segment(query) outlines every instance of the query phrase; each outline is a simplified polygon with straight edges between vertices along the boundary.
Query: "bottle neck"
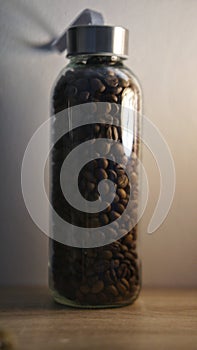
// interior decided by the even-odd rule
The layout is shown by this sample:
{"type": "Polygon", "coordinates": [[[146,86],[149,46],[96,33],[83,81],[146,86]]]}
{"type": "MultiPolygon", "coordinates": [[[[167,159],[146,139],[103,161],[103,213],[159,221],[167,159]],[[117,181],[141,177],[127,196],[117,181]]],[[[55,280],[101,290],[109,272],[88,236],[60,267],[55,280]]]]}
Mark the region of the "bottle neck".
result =
{"type": "Polygon", "coordinates": [[[77,56],[73,56],[69,57],[70,61],[70,65],[75,65],[73,64],[82,65],[94,65],[92,66],[99,65],[107,65],[118,66],[122,66],[125,59],[122,58],[114,55],[75,55],[77,56]]]}

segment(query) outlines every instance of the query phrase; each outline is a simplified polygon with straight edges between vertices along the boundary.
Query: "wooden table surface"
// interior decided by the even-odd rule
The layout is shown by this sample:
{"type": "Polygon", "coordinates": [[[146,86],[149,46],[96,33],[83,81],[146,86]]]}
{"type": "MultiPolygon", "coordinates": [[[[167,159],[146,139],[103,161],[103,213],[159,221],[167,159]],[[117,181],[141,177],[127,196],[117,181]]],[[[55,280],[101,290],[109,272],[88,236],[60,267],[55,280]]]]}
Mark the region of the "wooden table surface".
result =
{"type": "Polygon", "coordinates": [[[88,349],[95,350],[100,349],[104,350],[123,349],[141,350],[148,349],[183,350],[197,349],[197,290],[154,289],[150,290],[143,289],[139,298],[133,305],[115,309],[93,310],[81,310],[63,307],[53,303],[47,288],[2,288],[0,291],[0,349],[37,350],[53,350],[72,349],[80,350],[88,349]],[[7,346],[3,347],[3,342],[7,342],[7,346]]]}

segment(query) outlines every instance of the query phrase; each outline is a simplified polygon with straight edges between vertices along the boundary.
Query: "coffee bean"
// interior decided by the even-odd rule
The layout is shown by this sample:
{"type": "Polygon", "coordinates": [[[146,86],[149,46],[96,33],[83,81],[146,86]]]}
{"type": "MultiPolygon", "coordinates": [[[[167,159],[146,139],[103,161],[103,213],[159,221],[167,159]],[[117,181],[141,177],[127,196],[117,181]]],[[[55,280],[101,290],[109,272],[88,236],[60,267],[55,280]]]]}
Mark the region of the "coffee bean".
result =
{"type": "Polygon", "coordinates": [[[112,294],[114,296],[118,296],[119,294],[119,293],[116,287],[112,284],[113,285],[108,286],[106,289],[106,293],[112,294]]]}
{"type": "Polygon", "coordinates": [[[127,175],[122,175],[118,177],[117,182],[119,187],[121,188],[125,188],[128,184],[128,179],[127,175]]]}
{"type": "Polygon", "coordinates": [[[116,258],[122,260],[124,259],[124,255],[118,252],[114,255],[115,257],[116,258]]]}
{"type": "Polygon", "coordinates": [[[117,288],[119,292],[123,295],[125,294],[127,290],[125,286],[125,285],[120,282],[119,281],[116,285],[117,288]]]}
{"type": "Polygon", "coordinates": [[[119,79],[119,85],[123,87],[123,88],[127,88],[129,85],[129,80],[119,79]]]}
{"type": "Polygon", "coordinates": [[[115,259],[111,261],[111,265],[113,269],[117,269],[118,268],[120,263],[118,259],[115,259]]]}
{"type": "Polygon", "coordinates": [[[133,255],[129,252],[125,252],[125,257],[130,260],[133,260],[134,259],[133,255]]]}
{"type": "Polygon", "coordinates": [[[130,286],[129,285],[129,281],[128,283],[127,279],[123,278],[121,280],[122,285],[123,284],[128,290],[130,286]]]}
{"type": "MultiPolygon", "coordinates": [[[[118,195],[116,194],[115,194],[113,202],[116,204],[117,203],[119,203],[120,199],[118,195]]],[[[115,209],[116,211],[116,208],[114,208],[115,209]]],[[[115,186],[116,186],[116,185],[115,184],[115,186]]],[[[117,211],[118,211],[119,210],[117,210],[117,211]]]]}
{"type": "Polygon", "coordinates": [[[131,177],[131,181],[132,183],[136,183],[137,181],[137,174],[134,172],[132,172],[131,177]]]}
{"type": "Polygon", "coordinates": [[[98,166],[101,168],[106,169],[108,166],[108,160],[105,158],[101,158],[96,162],[98,162],[98,166]]]}
{"type": "Polygon", "coordinates": [[[124,244],[130,247],[132,245],[133,241],[132,235],[130,233],[126,236],[125,236],[124,240],[124,244]]]}
{"type": "Polygon", "coordinates": [[[117,102],[118,101],[118,97],[114,94],[110,94],[112,95],[108,95],[106,96],[107,100],[112,100],[110,101],[117,102]]]}
{"type": "Polygon", "coordinates": [[[138,201],[136,200],[131,200],[130,203],[132,208],[136,208],[138,205],[138,201]]]}
{"type": "Polygon", "coordinates": [[[99,181],[105,179],[109,178],[108,177],[108,174],[107,173],[104,169],[100,168],[98,168],[97,170],[96,168],[95,175],[96,179],[99,181]]]}
{"type": "Polygon", "coordinates": [[[111,139],[112,137],[112,128],[110,127],[108,127],[106,133],[107,138],[111,139]]]}
{"type": "Polygon", "coordinates": [[[125,245],[121,245],[121,251],[123,252],[127,252],[128,251],[128,247],[125,245]]]}
{"type": "Polygon", "coordinates": [[[114,76],[108,76],[105,80],[108,86],[113,87],[117,87],[118,85],[118,78],[113,75],[114,76]]]}
{"type": "Polygon", "coordinates": [[[100,220],[102,224],[103,225],[107,225],[109,223],[109,219],[107,215],[108,214],[103,214],[105,213],[101,214],[100,214],[99,218],[100,216],[100,220]]]}
{"type": "Polygon", "coordinates": [[[97,294],[101,292],[103,290],[104,286],[104,285],[103,281],[100,280],[96,282],[93,286],[91,290],[91,291],[93,294],[97,294]]]}
{"type": "Polygon", "coordinates": [[[113,279],[111,278],[110,271],[109,270],[105,272],[104,279],[107,284],[113,284],[113,279]]]}
{"type": "Polygon", "coordinates": [[[100,114],[109,114],[111,110],[111,103],[107,102],[103,103],[97,103],[97,113],[100,114]]]}
{"type": "Polygon", "coordinates": [[[108,173],[108,177],[111,181],[115,182],[117,178],[117,173],[113,170],[110,169],[106,172],[108,173]]]}
{"type": "Polygon", "coordinates": [[[96,180],[94,176],[91,172],[87,171],[86,171],[82,173],[84,174],[83,175],[86,179],[87,180],[90,182],[96,183],[96,180]]]}
{"type": "Polygon", "coordinates": [[[111,251],[110,250],[107,250],[103,251],[102,255],[103,259],[111,260],[109,259],[111,259],[113,255],[111,251]]]}
{"type": "Polygon", "coordinates": [[[93,79],[92,79],[90,83],[92,91],[94,92],[96,91],[103,92],[106,88],[105,86],[99,79],[95,78],[93,79]]]}
{"type": "Polygon", "coordinates": [[[113,281],[116,282],[117,282],[117,277],[116,273],[114,269],[111,269],[110,271],[110,275],[113,281]]]}
{"type": "Polygon", "coordinates": [[[122,214],[124,212],[125,208],[122,204],[118,202],[119,203],[115,203],[114,206],[114,210],[119,213],[122,214]]]}
{"type": "Polygon", "coordinates": [[[118,196],[122,199],[125,199],[126,197],[126,193],[124,189],[120,188],[118,188],[117,191],[118,196]]]}
{"type": "Polygon", "coordinates": [[[126,207],[128,203],[128,200],[126,199],[121,199],[121,203],[122,203],[124,207],[126,207]]]}
{"type": "Polygon", "coordinates": [[[112,126],[112,135],[114,140],[117,141],[118,141],[119,138],[117,128],[114,126],[112,126]]]}
{"type": "Polygon", "coordinates": [[[109,203],[105,202],[106,206],[106,209],[103,210],[104,213],[109,213],[111,210],[111,205],[109,203]]]}
{"type": "Polygon", "coordinates": [[[81,93],[80,91],[79,98],[81,102],[83,102],[87,101],[90,95],[91,94],[87,91],[82,91],[81,93]]]}
{"type": "Polygon", "coordinates": [[[97,135],[99,133],[100,129],[100,125],[99,124],[95,124],[94,129],[94,131],[97,135]]]}
{"type": "Polygon", "coordinates": [[[89,191],[93,191],[95,188],[95,183],[89,182],[88,182],[86,186],[87,186],[87,190],[89,191]]]}
{"type": "Polygon", "coordinates": [[[122,87],[118,86],[118,87],[111,88],[111,92],[116,95],[119,95],[122,91],[122,87]]]}
{"type": "Polygon", "coordinates": [[[112,221],[117,220],[120,216],[120,214],[119,213],[115,211],[111,211],[109,214],[109,216],[112,221]]]}

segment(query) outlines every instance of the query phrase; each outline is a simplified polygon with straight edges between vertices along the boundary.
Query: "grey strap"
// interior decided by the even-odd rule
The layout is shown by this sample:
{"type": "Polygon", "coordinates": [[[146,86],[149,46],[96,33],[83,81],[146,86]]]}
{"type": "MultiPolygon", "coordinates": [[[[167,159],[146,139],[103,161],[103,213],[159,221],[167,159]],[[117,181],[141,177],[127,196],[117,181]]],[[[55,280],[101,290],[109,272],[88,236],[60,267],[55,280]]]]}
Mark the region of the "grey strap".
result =
{"type": "Polygon", "coordinates": [[[51,48],[60,51],[58,52],[63,52],[67,47],[67,31],[69,27],[80,25],[102,25],[104,24],[104,20],[102,14],[98,12],[88,9],[83,10],[78,16],[69,26],[59,37],[52,42],[51,47],[51,48]]]}

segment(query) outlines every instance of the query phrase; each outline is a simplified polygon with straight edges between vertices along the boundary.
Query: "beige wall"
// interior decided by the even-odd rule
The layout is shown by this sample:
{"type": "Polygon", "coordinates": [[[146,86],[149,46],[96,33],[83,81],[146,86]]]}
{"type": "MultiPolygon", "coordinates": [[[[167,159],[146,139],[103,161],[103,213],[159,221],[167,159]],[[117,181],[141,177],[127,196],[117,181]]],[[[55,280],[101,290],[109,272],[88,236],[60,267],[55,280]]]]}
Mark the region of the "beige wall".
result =
{"type": "Polygon", "coordinates": [[[170,213],[161,227],[152,236],[145,233],[159,194],[159,174],[151,154],[145,149],[144,154],[144,162],[149,178],[150,192],[148,206],[142,221],[141,239],[143,263],[143,284],[151,286],[197,286],[196,270],[197,254],[197,158],[197,86],[197,47],[196,43],[197,33],[197,0],[137,0],[79,1],[61,0],[57,1],[47,0],[21,1],[7,0],[1,3],[1,19],[2,35],[0,40],[1,56],[0,70],[1,74],[0,96],[1,102],[1,135],[0,139],[1,153],[1,232],[0,259],[0,284],[45,284],[47,280],[47,238],[35,226],[28,215],[23,202],[20,186],[20,167],[26,145],[36,128],[49,116],[49,98],[51,86],[65,63],[64,55],[49,54],[32,50],[26,43],[47,41],[53,35],[61,32],[74,16],[84,8],[93,8],[103,12],[108,24],[122,24],[130,30],[130,57],[128,64],[140,79],[144,94],[144,112],[159,128],[170,146],[175,162],[177,177],[175,197],[170,213]]]}

